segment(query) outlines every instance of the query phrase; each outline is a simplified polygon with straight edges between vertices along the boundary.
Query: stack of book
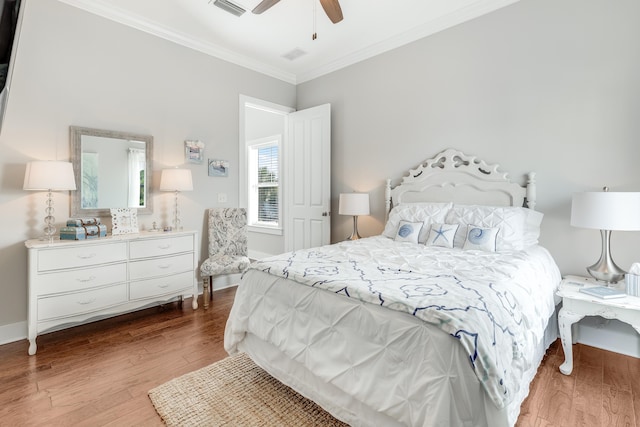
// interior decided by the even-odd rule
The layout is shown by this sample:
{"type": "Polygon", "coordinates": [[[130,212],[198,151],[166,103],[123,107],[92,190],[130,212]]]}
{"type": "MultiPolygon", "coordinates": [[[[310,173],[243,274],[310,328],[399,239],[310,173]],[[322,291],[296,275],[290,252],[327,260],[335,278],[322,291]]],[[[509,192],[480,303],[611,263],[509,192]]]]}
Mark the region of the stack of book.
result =
{"type": "Polygon", "coordinates": [[[605,299],[618,298],[625,297],[626,293],[622,291],[612,287],[602,286],[590,286],[578,289],[583,293],[600,298],[605,299]]]}

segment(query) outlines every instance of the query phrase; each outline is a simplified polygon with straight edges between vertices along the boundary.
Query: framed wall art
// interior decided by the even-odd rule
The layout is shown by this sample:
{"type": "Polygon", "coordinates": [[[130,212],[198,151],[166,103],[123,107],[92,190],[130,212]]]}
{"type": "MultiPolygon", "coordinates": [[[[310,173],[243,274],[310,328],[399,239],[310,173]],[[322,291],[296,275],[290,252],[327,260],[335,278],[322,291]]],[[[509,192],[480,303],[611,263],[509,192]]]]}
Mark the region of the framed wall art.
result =
{"type": "Polygon", "coordinates": [[[202,163],[204,158],[204,152],[205,144],[198,140],[185,140],[185,158],[187,162],[192,163],[202,163]]]}
{"type": "Polygon", "coordinates": [[[225,160],[217,159],[208,159],[208,175],[214,177],[227,177],[229,172],[229,161],[225,160]]]}
{"type": "Polygon", "coordinates": [[[116,235],[138,233],[137,209],[125,208],[111,208],[110,211],[112,219],[112,235],[116,235]]]}

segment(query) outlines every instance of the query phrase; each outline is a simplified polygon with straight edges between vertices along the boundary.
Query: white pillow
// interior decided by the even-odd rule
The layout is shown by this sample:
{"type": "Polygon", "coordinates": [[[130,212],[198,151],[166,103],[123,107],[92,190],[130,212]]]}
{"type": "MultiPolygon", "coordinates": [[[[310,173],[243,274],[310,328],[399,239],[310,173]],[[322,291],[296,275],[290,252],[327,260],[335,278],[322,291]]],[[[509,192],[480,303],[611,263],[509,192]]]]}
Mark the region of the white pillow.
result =
{"type": "Polygon", "coordinates": [[[448,212],[453,205],[452,203],[424,203],[403,203],[393,207],[389,214],[389,218],[386,224],[382,235],[394,239],[397,233],[400,221],[402,220],[412,222],[423,222],[422,230],[418,239],[419,243],[425,243],[431,224],[436,223],[444,223],[448,212]]]}
{"type": "Polygon", "coordinates": [[[526,213],[526,217],[524,229],[523,242],[523,247],[526,248],[530,246],[538,244],[538,241],[540,233],[540,229],[544,214],[540,212],[536,211],[530,209],[522,208],[526,213]]]}
{"type": "Polygon", "coordinates": [[[398,230],[394,239],[394,240],[398,241],[402,241],[414,243],[418,243],[420,232],[423,227],[423,222],[411,222],[402,220],[399,224],[398,230]]]}
{"type": "MultiPolygon", "coordinates": [[[[497,236],[496,251],[502,251],[521,250],[537,242],[539,234],[539,226],[542,219],[542,214],[523,207],[499,207],[476,205],[459,205],[455,204],[449,212],[445,222],[452,224],[469,225],[485,228],[500,228],[497,236]]],[[[466,237],[463,226],[456,235],[454,247],[462,247],[466,237]]]]}
{"type": "Polygon", "coordinates": [[[436,246],[440,247],[453,248],[455,236],[460,224],[450,224],[436,223],[431,225],[429,236],[426,241],[426,245],[431,246],[436,246]]]}
{"type": "Polygon", "coordinates": [[[463,250],[479,250],[491,252],[495,252],[496,250],[497,237],[499,230],[498,228],[488,228],[469,225],[467,228],[466,239],[463,246],[463,250]]]}

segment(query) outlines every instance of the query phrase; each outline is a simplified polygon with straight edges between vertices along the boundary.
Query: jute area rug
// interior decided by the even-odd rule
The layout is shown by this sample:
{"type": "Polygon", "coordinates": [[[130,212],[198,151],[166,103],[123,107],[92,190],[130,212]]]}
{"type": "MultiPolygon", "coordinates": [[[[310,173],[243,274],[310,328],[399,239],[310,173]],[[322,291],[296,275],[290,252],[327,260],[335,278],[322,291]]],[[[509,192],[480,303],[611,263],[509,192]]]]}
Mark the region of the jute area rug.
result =
{"type": "Polygon", "coordinates": [[[206,367],[174,379],[149,391],[149,396],[157,412],[168,426],[348,426],[333,417],[319,406],[276,380],[259,367],[244,352],[229,357],[206,367]]]}

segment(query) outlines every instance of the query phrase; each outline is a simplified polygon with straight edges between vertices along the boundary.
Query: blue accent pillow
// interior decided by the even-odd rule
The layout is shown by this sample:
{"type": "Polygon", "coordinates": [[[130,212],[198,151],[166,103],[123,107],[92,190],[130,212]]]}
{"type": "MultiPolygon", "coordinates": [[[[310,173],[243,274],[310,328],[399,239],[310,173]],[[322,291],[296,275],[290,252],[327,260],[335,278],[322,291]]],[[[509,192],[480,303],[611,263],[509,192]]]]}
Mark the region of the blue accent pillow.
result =
{"type": "Polygon", "coordinates": [[[403,241],[407,242],[418,243],[418,238],[424,222],[413,222],[400,220],[394,241],[403,241]]]}
{"type": "Polygon", "coordinates": [[[433,246],[449,248],[453,248],[454,244],[454,239],[457,231],[459,227],[459,224],[455,224],[433,223],[431,227],[426,243],[429,246],[433,246]]]}
{"type": "Polygon", "coordinates": [[[468,225],[466,239],[463,248],[465,250],[479,250],[491,252],[496,252],[496,244],[499,227],[491,228],[468,225]]]}

